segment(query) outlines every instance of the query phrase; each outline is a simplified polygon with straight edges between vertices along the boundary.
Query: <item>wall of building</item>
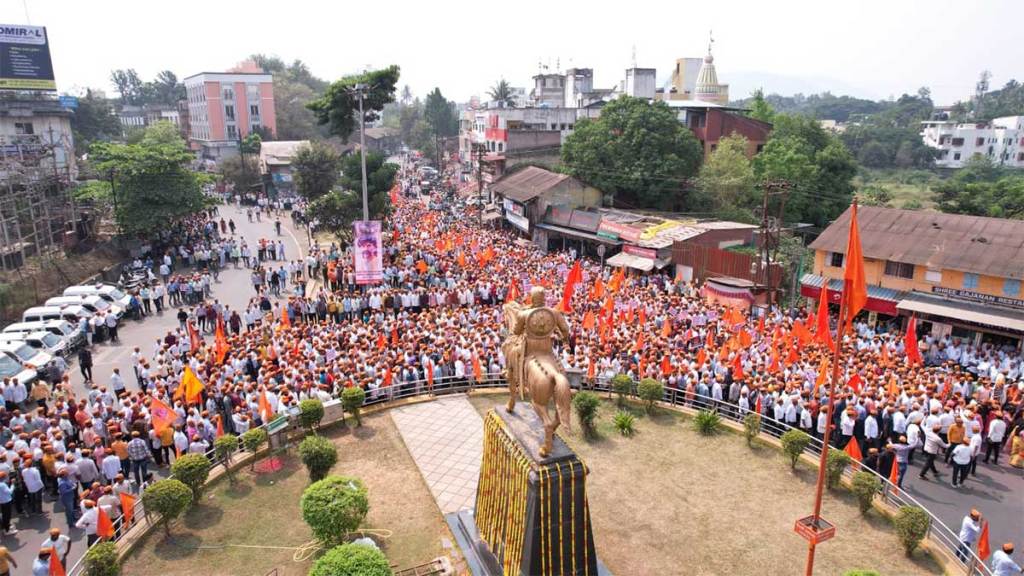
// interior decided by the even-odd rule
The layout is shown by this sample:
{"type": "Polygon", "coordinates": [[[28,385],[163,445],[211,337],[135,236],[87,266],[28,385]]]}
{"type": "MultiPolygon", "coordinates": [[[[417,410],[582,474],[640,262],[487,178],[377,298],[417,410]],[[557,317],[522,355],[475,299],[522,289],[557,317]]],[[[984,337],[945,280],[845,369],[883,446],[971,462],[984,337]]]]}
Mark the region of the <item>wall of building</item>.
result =
{"type": "Polygon", "coordinates": [[[261,97],[260,106],[262,125],[266,127],[276,136],[276,116],[274,95],[272,82],[263,82],[259,84],[260,99],[261,97]]]}
{"type": "Polygon", "coordinates": [[[995,163],[1017,168],[1024,168],[1024,116],[1013,116],[994,119],[989,123],[924,122],[921,135],[925,144],[940,151],[935,162],[937,166],[951,168],[961,168],[975,155],[986,156],[995,163]]]}
{"type": "Polygon", "coordinates": [[[208,140],[226,140],[224,112],[222,94],[219,82],[205,82],[203,86],[206,98],[203,108],[205,109],[206,113],[208,129],[208,140]]]}

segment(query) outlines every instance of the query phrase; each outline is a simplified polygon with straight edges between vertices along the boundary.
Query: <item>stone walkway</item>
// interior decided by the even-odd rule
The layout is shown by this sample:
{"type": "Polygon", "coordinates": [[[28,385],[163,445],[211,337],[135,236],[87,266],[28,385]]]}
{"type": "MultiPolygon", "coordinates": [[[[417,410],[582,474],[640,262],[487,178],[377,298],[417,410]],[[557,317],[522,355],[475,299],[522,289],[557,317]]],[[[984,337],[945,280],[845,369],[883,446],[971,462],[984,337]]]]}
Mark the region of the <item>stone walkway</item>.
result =
{"type": "Polygon", "coordinates": [[[482,452],[483,420],[477,411],[463,395],[445,397],[434,401],[393,409],[389,412],[415,462],[428,485],[443,515],[461,510],[474,508],[482,452]]]}

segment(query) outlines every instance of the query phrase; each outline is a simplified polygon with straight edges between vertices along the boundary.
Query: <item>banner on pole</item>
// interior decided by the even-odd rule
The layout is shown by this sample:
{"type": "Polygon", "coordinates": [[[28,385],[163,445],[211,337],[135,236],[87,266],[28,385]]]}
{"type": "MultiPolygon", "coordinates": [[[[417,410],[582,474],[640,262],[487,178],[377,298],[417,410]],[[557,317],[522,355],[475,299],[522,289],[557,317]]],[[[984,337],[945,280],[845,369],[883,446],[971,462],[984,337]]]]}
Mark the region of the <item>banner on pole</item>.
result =
{"type": "Polygon", "coordinates": [[[383,279],[381,221],[355,221],[354,226],[354,245],[355,249],[354,260],[356,283],[360,285],[380,283],[383,279]]]}

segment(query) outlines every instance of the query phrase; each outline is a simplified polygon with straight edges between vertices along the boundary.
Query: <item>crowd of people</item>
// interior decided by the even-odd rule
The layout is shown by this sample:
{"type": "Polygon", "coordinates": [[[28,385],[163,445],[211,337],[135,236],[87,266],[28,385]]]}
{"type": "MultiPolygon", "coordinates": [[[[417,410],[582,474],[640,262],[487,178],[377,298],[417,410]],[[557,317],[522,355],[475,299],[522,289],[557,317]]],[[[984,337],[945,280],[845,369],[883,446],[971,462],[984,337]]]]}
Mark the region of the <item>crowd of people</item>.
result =
{"type": "MultiPolygon", "coordinates": [[[[545,253],[504,231],[474,225],[476,219],[433,208],[400,193],[385,230],[382,283],[358,285],[349,248],[315,244],[303,259],[288,260],[281,240],[262,239],[251,245],[235,233],[235,224],[210,211],[162,233],[151,257],[139,262],[150,276],[138,292],[143,310],[177,308],[178,326],[150,345],[134,345],[129,379],[115,371],[104,386],[82,368],[89,392],[76,394],[66,373],[43,398],[7,396],[0,418],[0,529],[14,535],[12,517],[40,514],[44,494],[60,504],[67,530],[83,529],[93,542],[97,506],[114,520],[123,516],[121,493],[138,495],[152,478],[153,469],[167,466],[182,453],[205,453],[220,433],[241,434],[310,398],[329,400],[351,385],[364,388],[371,398],[387,397],[404,387],[427,391],[437,382],[497,379],[504,369],[502,303],[545,285],[551,305],[559,305],[568,271],[578,264],[583,278],[567,296],[570,337],[557,348],[566,369],[578,370],[590,384],[617,374],[660,379],[691,405],[760,413],[820,437],[825,431],[831,351],[814,333],[814,311],[795,309],[757,317],[707,300],[695,286],[662,274],[633,275],[566,252],[545,253]],[[229,266],[248,269],[254,294],[243,310],[221,304],[210,292],[219,271],[229,266]],[[171,405],[178,421],[160,431],[153,427],[152,403],[171,405]],[[186,368],[197,376],[203,387],[198,398],[186,398],[181,383],[186,368]]],[[[963,485],[981,465],[996,465],[1007,450],[1011,466],[1024,467],[1024,367],[1019,349],[927,336],[920,341],[923,362],[908,363],[903,336],[856,323],[842,341],[845,352],[833,415],[836,447],[856,442],[868,466],[889,478],[895,466],[900,485],[913,464],[922,480],[948,462],[954,487],[963,485]]],[[[249,210],[273,218],[273,206],[264,203],[249,210]]]]}

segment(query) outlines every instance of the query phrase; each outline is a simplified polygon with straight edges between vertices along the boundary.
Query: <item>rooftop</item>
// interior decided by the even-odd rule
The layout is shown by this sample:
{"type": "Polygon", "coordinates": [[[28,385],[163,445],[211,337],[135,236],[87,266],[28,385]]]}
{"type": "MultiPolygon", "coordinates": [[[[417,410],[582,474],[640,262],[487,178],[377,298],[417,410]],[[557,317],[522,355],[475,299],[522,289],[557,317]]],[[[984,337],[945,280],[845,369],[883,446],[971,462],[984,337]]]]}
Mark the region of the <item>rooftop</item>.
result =
{"type": "Polygon", "coordinates": [[[520,202],[526,202],[541,195],[546,191],[551,189],[570,178],[568,175],[551,172],[535,166],[529,166],[501,178],[491,185],[491,189],[505,197],[520,202]]]}
{"type": "MultiPolygon", "coordinates": [[[[866,206],[858,208],[858,216],[863,255],[868,258],[914,264],[942,270],[947,269],[998,277],[1019,279],[1024,278],[1024,221],[973,216],[866,206]]],[[[849,208],[809,246],[815,250],[845,253],[850,219],[849,208]]]]}

